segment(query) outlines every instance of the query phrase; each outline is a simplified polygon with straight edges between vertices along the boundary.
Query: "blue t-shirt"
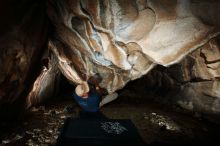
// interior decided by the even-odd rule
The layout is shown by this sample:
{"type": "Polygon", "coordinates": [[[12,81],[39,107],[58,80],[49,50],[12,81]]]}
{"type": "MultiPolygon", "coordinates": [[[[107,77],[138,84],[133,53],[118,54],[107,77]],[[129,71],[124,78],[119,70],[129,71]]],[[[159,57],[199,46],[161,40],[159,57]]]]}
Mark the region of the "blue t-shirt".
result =
{"type": "Polygon", "coordinates": [[[87,111],[88,112],[97,112],[99,109],[100,96],[97,92],[93,91],[90,92],[88,96],[88,98],[84,99],[76,94],[74,90],[73,94],[74,98],[83,110],[87,111]]]}

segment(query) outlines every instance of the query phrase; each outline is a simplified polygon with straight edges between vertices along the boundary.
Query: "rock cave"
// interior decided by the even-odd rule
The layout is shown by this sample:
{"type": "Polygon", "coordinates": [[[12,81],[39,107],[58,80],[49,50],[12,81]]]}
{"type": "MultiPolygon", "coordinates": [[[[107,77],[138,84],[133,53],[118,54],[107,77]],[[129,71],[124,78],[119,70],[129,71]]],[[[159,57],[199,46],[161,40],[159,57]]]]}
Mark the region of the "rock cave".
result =
{"type": "Polygon", "coordinates": [[[84,82],[98,85],[103,91],[101,112],[107,117],[113,119],[131,119],[138,131],[145,144],[154,146],[161,145],[194,145],[198,144],[219,145],[220,133],[220,17],[219,13],[220,5],[220,0],[16,0],[1,0],[0,5],[0,14],[1,18],[0,31],[0,145],[11,146],[51,146],[55,145],[65,120],[69,117],[77,118],[82,109],[74,99],[72,94],[76,87],[84,82]],[[98,83],[94,80],[88,80],[98,74],[101,79],[98,83]],[[116,94],[116,98],[108,100],[106,96],[116,94]]]}

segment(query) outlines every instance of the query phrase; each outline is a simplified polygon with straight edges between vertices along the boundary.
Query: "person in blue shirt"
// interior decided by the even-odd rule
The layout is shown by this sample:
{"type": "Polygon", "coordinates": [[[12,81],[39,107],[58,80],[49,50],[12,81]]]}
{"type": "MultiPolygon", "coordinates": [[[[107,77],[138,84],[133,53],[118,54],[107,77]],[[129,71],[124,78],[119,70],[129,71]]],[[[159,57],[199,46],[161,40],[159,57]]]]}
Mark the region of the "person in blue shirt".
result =
{"type": "Polygon", "coordinates": [[[101,96],[99,92],[95,89],[91,87],[90,88],[87,82],[83,82],[82,84],[76,86],[75,90],[74,94],[73,92],[74,98],[83,110],[87,112],[98,112],[99,110],[99,105],[101,98],[101,96]]]}
{"type": "Polygon", "coordinates": [[[80,113],[80,118],[106,118],[100,111],[100,103],[103,93],[99,87],[98,84],[100,82],[101,78],[97,75],[95,75],[88,80],[88,82],[85,82],[85,81],[80,84],[76,86],[74,93],[73,91],[73,96],[75,100],[79,105],[82,109],[82,110],[80,113]]]}
{"type": "Polygon", "coordinates": [[[114,100],[118,97],[118,94],[116,92],[111,94],[109,94],[102,99],[102,95],[107,94],[107,91],[99,87],[99,83],[100,83],[102,79],[101,78],[98,74],[96,74],[88,79],[88,82],[85,82],[85,81],[78,85],[77,85],[73,94],[75,100],[79,105],[82,109],[82,112],[80,112],[80,117],[87,118],[89,117],[94,118],[105,118],[105,116],[101,113],[99,109],[105,104],[106,104],[114,100]]]}

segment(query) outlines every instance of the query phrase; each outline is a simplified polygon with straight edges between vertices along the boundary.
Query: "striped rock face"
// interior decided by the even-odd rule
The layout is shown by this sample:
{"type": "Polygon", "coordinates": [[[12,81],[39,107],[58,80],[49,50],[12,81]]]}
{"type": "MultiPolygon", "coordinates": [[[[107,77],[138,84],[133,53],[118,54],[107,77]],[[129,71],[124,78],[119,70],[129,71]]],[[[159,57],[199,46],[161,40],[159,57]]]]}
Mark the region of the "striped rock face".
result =
{"type": "Polygon", "coordinates": [[[102,79],[99,86],[107,90],[110,94],[124,87],[129,81],[137,79],[148,74],[151,78],[144,83],[148,84],[157,83],[152,86],[160,86],[162,82],[167,81],[160,81],[164,74],[170,85],[176,86],[175,81],[179,85],[184,86],[181,89],[181,98],[196,97],[193,101],[199,101],[197,105],[206,107],[207,102],[214,111],[220,111],[220,80],[220,48],[220,17],[219,13],[220,1],[214,0],[99,0],[55,0],[39,1],[17,0],[16,3],[12,0],[2,1],[0,7],[0,14],[4,20],[0,25],[0,108],[2,103],[9,103],[17,100],[21,101],[26,100],[28,107],[40,102],[48,97],[52,97],[58,87],[61,73],[73,84],[80,84],[88,79],[98,73],[102,79]],[[169,74],[162,72],[151,77],[150,71],[158,65],[161,65],[168,68],[169,74]],[[207,96],[217,100],[211,100],[205,102],[207,96]],[[185,86],[187,82],[190,86],[185,86]],[[177,68],[173,67],[174,64],[177,68]]]}
{"type": "Polygon", "coordinates": [[[167,67],[179,62],[191,52],[207,43],[210,39],[216,37],[219,33],[220,15],[218,15],[218,9],[220,6],[220,2],[214,1],[184,0],[172,0],[168,1],[160,0],[104,0],[71,0],[55,1],[51,0],[48,4],[48,14],[54,26],[55,33],[49,44],[50,48],[57,58],[61,72],[74,84],[78,84],[97,73],[99,73],[103,79],[99,86],[106,89],[110,93],[122,88],[131,80],[137,79],[146,74],[156,65],[159,64],[167,67]]]}

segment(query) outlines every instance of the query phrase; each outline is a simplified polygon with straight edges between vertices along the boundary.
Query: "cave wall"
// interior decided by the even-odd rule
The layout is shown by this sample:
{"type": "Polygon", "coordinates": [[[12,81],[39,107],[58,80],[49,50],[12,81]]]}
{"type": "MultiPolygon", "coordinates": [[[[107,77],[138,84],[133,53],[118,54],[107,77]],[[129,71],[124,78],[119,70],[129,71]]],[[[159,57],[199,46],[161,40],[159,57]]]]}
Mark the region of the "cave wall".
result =
{"type": "Polygon", "coordinates": [[[211,39],[208,43],[201,47],[197,50],[189,55],[179,64],[179,68],[180,72],[177,75],[177,71],[171,73],[172,76],[176,76],[178,75],[178,79],[175,77],[182,85],[180,94],[178,96],[179,101],[177,102],[183,107],[191,110],[198,111],[205,113],[211,113],[218,114],[220,111],[220,37],[214,38],[216,39],[211,39]]]}
{"type": "Polygon", "coordinates": [[[19,0],[15,6],[13,1],[2,1],[1,17],[6,20],[0,25],[1,34],[0,39],[1,50],[0,55],[0,103],[12,103],[17,100],[24,100],[27,107],[34,105],[53,95],[57,88],[60,74],[64,75],[70,83],[76,85],[88,80],[88,78],[97,73],[103,78],[99,86],[111,93],[123,88],[127,83],[147,75],[147,80],[144,84],[148,87],[159,88],[167,89],[167,93],[171,93],[171,89],[176,91],[169,95],[183,107],[189,109],[194,109],[203,112],[220,112],[219,106],[220,90],[219,78],[220,74],[219,67],[220,58],[219,48],[220,18],[218,11],[220,7],[220,2],[214,0],[210,1],[206,0],[171,0],[167,1],[159,0],[116,0],[106,1],[96,0],[92,1],[88,0],[61,0],[35,1],[19,0]],[[157,65],[164,66],[162,70],[157,70],[157,65]]]}
{"type": "Polygon", "coordinates": [[[168,106],[177,105],[183,108],[196,113],[204,114],[219,115],[220,109],[220,85],[219,87],[220,79],[220,51],[219,47],[220,43],[219,37],[210,40],[208,43],[189,54],[180,62],[169,67],[158,66],[153,69],[146,75],[134,82],[130,83],[125,89],[125,91],[121,91],[123,96],[134,96],[146,98],[157,101],[157,102],[161,102],[168,106]],[[127,94],[127,90],[131,90],[127,94]],[[136,89],[135,87],[140,87],[136,89]],[[137,94],[132,94],[132,92],[137,94]]]}
{"type": "Polygon", "coordinates": [[[25,99],[33,83],[39,74],[42,63],[41,60],[43,57],[44,52],[46,52],[47,48],[47,44],[49,29],[49,22],[47,18],[46,9],[46,3],[42,1],[38,1],[36,0],[32,1],[24,0],[14,1],[11,0],[7,1],[1,1],[0,8],[1,12],[0,14],[1,18],[0,31],[0,108],[2,107],[11,105],[13,103],[22,101],[25,105],[25,99]]]}
{"type": "Polygon", "coordinates": [[[101,87],[106,89],[110,93],[122,88],[130,81],[137,79],[147,74],[156,74],[148,77],[144,84],[157,88],[171,89],[175,91],[175,85],[178,89],[175,94],[168,95],[183,107],[192,110],[194,109],[203,112],[219,112],[219,90],[219,38],[215,38],[219,35],[220,18],[218,14],[218,9],[220,5],[219,1],[200,1],[192,0],[180,1],[172,0],[168,1],[156,0],[149,1],[134,0],[126,1],[121,0],[103,1],[90,1],[86,0],[78,1],[67,0],[65,1],[50,1],[48,11],[49,16],[55,26],[55,36],[50,43],[50,48],[57,58],[61,72],[67,77],[69,81],[78,84],[96,73],[100,74],[103,80],[100,84],[101,87]],[[156,71],[149,72],[158,65],[161,65],[167,68],[162,71],[156,71]]]}
{"type": "Polygon", "coordinates": [[[50,43],[51,49],[57,57],[60,69],[67,78],[73,83],[78,84],[97,73],[99,73],[104,80],[99,84],[103,88],[107,89],[109,93],[113,92],[124,87],[128,81],[139,78],[150,71],[157,64],[162,65],[166,67],[179,62],[188,54],[208,42],[208,40],[219,34],[219,23],[220,19],[217,13],[219,2],[197,1],[159,1],[161,0],[153,1],[130,0],[128,1],[119,0],[105,1],[91,1],[83,0],[81,1],[68,0],[64,1],[50,1],[48,9],[49,18],[55,26],[55,36],[50,43]],[[201,12],[206,9],[212,9],[212,17],[201,12]]]}

